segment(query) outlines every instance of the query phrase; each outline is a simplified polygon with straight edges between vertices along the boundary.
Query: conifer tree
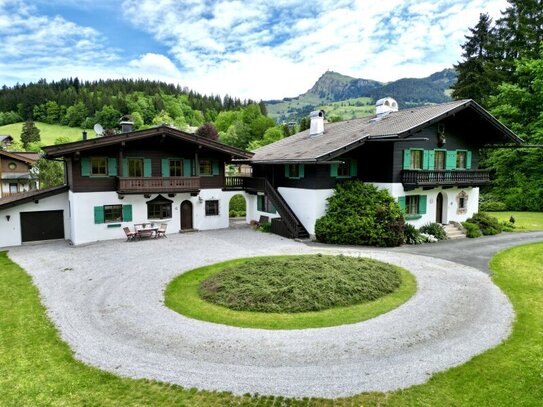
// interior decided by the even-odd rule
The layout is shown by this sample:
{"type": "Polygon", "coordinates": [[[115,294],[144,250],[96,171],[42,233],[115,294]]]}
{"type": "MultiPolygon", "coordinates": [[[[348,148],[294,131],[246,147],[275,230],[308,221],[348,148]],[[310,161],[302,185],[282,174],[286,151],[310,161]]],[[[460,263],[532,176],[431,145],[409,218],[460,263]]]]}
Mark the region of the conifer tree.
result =
{"type": "Polygon", "coordinates": [[[25,150],[30,143],[35,143],[40,141],[40,133],[39,129],[35,125],[35,123],[31,120],[27,120],[24,124],[22,129],[21,136],[21,141],[23,144],[23,148],[24,146],[25,150]]]}

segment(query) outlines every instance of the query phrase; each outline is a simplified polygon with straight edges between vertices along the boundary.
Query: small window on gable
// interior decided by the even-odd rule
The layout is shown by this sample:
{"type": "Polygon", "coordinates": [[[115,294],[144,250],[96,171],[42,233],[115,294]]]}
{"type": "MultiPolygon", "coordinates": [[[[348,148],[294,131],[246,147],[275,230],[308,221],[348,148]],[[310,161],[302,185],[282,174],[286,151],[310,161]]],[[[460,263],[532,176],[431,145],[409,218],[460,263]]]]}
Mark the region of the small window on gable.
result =
{"type": "Polygon", "coordinates": [[[123,209],[122,205],[104,205],[103,209],[104,211],[104,221],[105,223],[114,222],[121,222],[123,219],[123,209]]]}
{"type": "Polygon", "coordinates": [[[351,174],[351,160],[345,160],[338,164],[338,177],[349,177],[351,174]]]}
{"type": "Polygon", "coordinates": [[[215,216],[219,215],[219,201],[217,200],[209,200],[205,201],[205,215],[208,216],[215,216]]]}
{"type": "Polygon", "coordinates": [[[104,157],[92,157],[90,160],[90,175],[93,176],[107,176],[107,159],[104,157]]]}
{"type": "Polygon", "coordinates": [[[414,149],[410,151],[410,169],[422,169],[423,167],[423,150],[414,150],[414,149]]]}
{"type": "Polygon", "coordinates": [[[169,160],[169,175],[172,177],[179,177],[183,176],[183,160],[179,160],[175,159],[177,160],[169,160]]]}
{"type": "Polygon", "coordinates": [[[465,151],[457,151],[456,164],[456,168],[459,169],[466,169],[467,156],[467,152],[465,151]]]}
{"type": "Polygon", "coordinates": [[[294,178],[299,178],[300,176],[300,169],[298,164],[289,164],[289,177],[294,178]]]}

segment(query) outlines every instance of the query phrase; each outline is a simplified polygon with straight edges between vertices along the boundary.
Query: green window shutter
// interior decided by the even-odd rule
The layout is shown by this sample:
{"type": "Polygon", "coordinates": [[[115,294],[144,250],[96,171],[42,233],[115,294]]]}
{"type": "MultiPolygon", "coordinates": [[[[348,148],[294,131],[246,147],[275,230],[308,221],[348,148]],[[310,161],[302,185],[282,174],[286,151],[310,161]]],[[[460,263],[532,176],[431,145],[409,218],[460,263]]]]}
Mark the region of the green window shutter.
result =
{"type": "Polygon", "coordinates": [[[105,222],[104,210],[103,206],[95,206],[94,209],[94,223],[97,224],[101,224],[105,222]]]}
{"type": "Polygon", "coordinates": [[[427,208],[427,196],[425,195],[420,195],[419,198],[419,208],[418,213],[421,214],[426,214],[427,208]]]}
{"type": "Polygon", "coordinates": [[[331,163],[330,172],[331,177],[337,177],[338,175],[338,168],[339,164],[332,164],[331,163]]]}
{"type": "Polygon", "coordinates": [[[305,175],[304,164],[299,164],[299,176],[300,178],[304,178],[305,175]]]}
{"type": "Polygon", "coordinates": [[[187,159],[183,159],[183,176],[188,177],[192,176],[191,175],[191,160],[187,159]]]}
{"type": "Polygon", "coordinates": [[[123,222],[131,222],[132,220],[132,204],[122,205],[122,218],[123,222]]]}
{"type": "Polygon", "coordinates": [[[162,177],[169,177],[170,175],[170,166],[169,159],[165,158],[166,159],[162,159],[162,165],[161,163],[162,173],[162,177]]]}
{"type": "Polygon", "coordinates": [[[471,169],[472,165],[472,152],[468,150],[466,154],[466,169],[471,169]]]}
{"type": "Polygon", "coordinates": [[[152,175],[151,159],[144,159],[144,164],[143,173],[144,177],[151,177],[152,175]]]}
{"type": "Polygon", "coordinates": [[[428,170],[429,168],[429,151],[427,150],[423,150],[422,163],[422,169],[424,170],[428,170]]]}
{"type": "Polygon", "coordinates": [[[123,158],[122,163],[123,177],[128,177],[128,160],[125,158],[123,158]]]}
{"type": "Polygon", "coordinates": [[[263,196],[261,195],[257,195],[257,209],[258,211],[262,211],[263,207],[262,202],[263,204],[263,196]]]}
{"type": "Polygon", "coordinates": [[[428,153],[428,168],[426,169],[433,170],[435,169],[435,151],[433,150],[429,150],[428,153]]]}
{"type": "Polygon", "coordinates": [[[290,169],[289,164],[284,164],[284,174],[286,178],[289,178],[290,176],[290,169]]]}
{"type": "Polygon", "coordinates": [[[446,154],[446,162],[445,169],[448,170],[452,170],[456,168],[456,151],[447,151],[446,154]]]}
{"type": "Polygon", "coordinates": [[[350,161],[350,176],[352,177],[356,177],[357,175],[357,161],[353,159],[353,160],[350,161]]]}
{"type": "Polygon", "coordinates": [[[218,160],[213,160],[212,163],[212,174],[213,176],[220,175],[220,165],[218,160]]]}
{"type": "Polygon", "coordinates": [[[410,169],[411,150],[410,149],[406,149],[404,150],[403,163],[403,169],[407,170],[410,169]]]}
{"type": "Polygon", "coordinates": [[[82,157],[81,160],[81,176],[90,176],[90,159],[87,157],[82,157]]]}
{"type": "Polygon", "coordinates": [[[406,197],[404,196],[400,197],[398,197],[398,202],[401,210],[404,214],[406,211],[406,197]]]}
{"type": "Polygon", "coordinates": [[[108,175],[111,176],[117,176],[117,159],[115,158],[108,158],[108,175]]]}

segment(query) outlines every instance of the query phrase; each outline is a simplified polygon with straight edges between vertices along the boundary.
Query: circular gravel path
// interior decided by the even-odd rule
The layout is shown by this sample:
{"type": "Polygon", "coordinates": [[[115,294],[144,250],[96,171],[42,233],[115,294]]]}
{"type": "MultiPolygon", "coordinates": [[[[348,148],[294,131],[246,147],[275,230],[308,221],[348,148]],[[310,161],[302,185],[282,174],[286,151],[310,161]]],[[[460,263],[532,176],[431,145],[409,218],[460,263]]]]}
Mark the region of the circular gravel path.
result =
{"type": "Polygon", "coordinates": [[[290,396],[341,397],[367,391],[387,391],[407,387],[427,381],[433,373],[464,363],[475,355],[495,346],[508,336],[513,318],[512,305],[487,275],[473,268],[445,260],[404,253],[365,249],[317,248],[273,235],[258,233],[247,228],[184,234],[172,234],[166,239],[137,242],[111,241],[73,248],[62,242],[13,248],[8,255],[32,275],[52,319],[79,359],[94,366],[128,377],[154,379],[202,389],[290,396]],[[165,307],[163,301],[163,289],[174,276],[193,268],[235,258],[262,255],[312,253],[317,252],[367,256],[404,267],[416,276],[418,288],[415,296],[395,310],[364,322],[336,327],[287,331],[272,331],[231,327],[186,318],[165,307]]]}

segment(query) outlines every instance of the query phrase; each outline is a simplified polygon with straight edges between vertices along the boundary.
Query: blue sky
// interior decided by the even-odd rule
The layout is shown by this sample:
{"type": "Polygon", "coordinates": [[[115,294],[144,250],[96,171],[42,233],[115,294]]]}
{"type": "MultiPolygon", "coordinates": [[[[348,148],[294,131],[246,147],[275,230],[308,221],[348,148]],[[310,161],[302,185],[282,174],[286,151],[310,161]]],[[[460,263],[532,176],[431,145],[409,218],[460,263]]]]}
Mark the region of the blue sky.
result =
{"type": "Polygon", "coordinates": [[[83,79],[116,78],[124,77],[158,79],[187,86],[199,92],[258,99],[271,99],[297,95],[305,91],[328,69],[356,77],[386,81],[407,77],[423,77],[447,67],[459,60],[464,36],[477,21],[480,12],[487,12],[496,19],[507,4],[506,0],[380,0],[315,0],[311,2],[295,0],[212,1],[208,0],[128,0],[120,1],[98,0],[0,0],[0,85],[35,81],[41,78],[51,80],[76,76],[83,79]]]}

